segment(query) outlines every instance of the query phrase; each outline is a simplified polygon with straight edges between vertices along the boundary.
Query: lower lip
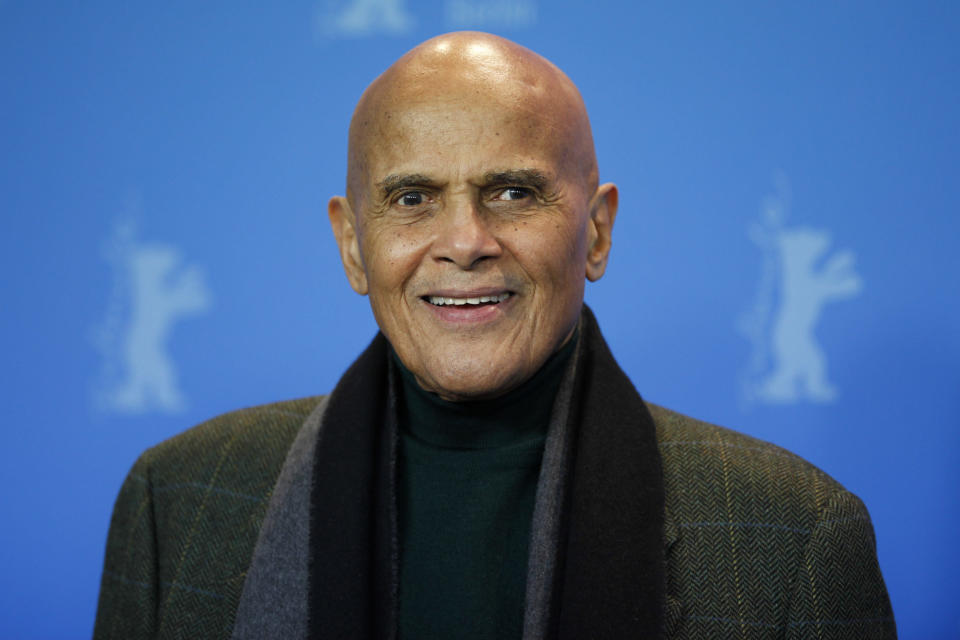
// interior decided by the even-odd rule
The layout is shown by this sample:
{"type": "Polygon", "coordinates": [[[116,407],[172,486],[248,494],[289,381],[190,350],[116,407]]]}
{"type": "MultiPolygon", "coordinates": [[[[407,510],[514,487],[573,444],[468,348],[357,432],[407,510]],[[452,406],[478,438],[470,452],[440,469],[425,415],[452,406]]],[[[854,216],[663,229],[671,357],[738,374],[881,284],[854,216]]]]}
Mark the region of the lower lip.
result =
{"type": "Polygon", "coordinates": [[[514,300],[515,295],[510,295],[506,300],[493,304],[471,305],[435,305],[425,300],[422,301],[436,318],[445,323],[457,325],[474,325],[492,322],[500,318],[514,300]]]}

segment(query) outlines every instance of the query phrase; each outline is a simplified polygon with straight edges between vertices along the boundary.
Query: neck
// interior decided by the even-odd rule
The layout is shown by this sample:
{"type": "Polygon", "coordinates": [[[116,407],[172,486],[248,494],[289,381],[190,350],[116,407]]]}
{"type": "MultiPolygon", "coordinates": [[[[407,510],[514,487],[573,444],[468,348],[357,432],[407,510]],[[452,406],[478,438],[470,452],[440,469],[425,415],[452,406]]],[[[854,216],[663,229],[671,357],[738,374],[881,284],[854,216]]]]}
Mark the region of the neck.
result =
{"type": "Polygon", "coordinates": [[[392,359],[400,373],[402,406],[400,410],[401,424],[406,432],[423,441],[437,446],[464,449],[482,449],[506,446],[542,437],[546,432],[555,396],[567,364],[574,350],[578,337],[575,333],[558,351],[551,355],[532,377],[515,389],[500,397],[479,401],[450,402],[419,386],[414,376],[392,351],[392,359]]]}

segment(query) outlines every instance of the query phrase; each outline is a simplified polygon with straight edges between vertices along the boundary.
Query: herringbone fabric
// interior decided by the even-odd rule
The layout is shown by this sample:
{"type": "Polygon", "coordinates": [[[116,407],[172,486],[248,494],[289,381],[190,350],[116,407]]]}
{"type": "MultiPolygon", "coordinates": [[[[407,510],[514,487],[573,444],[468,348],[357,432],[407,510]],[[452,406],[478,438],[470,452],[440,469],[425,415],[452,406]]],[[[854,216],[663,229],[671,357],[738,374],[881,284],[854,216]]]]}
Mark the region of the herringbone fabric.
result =
{"type": "Polygon", "coordinates": [[[788,451],[744,435],[688,418],[649,404],[655,422],[663,463],[667,510],[677,535],[668,552],[668,592],[681,603],[680,619],[674,638],[828,638],[835,639],[896,638],[895,627],[884,583],[876,559],[874,533],[863,502],[821,471],[788,451]]]}
{"type": "MultiPolygon", "coordinates": [[[[896,633],[885,588],[876,562],[874,534],[863,503],[822,472],[792,454],[763,442],[649,405],[656,427],[663,464],[667,517],[668,620],[671,638],[827,638],[834,639],[895,638],[896,633]]],[[[229,638],[246,571],[271,492],[289,446],[303,421],[320,398],[309,398],[226,414],[147,451],[135,464],[119,494],[111,524],[94,637],[98,639],[195,638],[229,638]]]]}
{"type": "Polygon", "coordinates": [[[252,553],[274,484],[295,434],[320,398],[308,398],[225,414],[146,451],[134,465],[120,491],[111,521],[94,637],[133,640],[151,638],[215,639],[228,638],[252,553]]]}

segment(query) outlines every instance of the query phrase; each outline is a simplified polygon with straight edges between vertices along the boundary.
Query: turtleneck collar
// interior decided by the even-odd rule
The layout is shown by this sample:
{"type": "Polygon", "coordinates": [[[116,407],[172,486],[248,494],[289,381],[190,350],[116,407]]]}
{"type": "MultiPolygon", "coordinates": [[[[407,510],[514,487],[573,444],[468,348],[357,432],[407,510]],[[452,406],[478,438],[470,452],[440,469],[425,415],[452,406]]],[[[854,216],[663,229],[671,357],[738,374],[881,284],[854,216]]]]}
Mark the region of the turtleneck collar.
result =
{"type": "Polygon", "coordinates": [[[401,388],[399,413],[401,428],[408,434],[428,444],[447,449],[490,449],[519,444],[545,437],[556,393],[579,336],[578,328],[564,346],[550,356],[534,376],[515,389],[500,397],[481,401],[453,402],[444,400],[436,394],[422,389],[411,372],[406,368],[391,347],[392,359],[400,374],[401,388]]]}

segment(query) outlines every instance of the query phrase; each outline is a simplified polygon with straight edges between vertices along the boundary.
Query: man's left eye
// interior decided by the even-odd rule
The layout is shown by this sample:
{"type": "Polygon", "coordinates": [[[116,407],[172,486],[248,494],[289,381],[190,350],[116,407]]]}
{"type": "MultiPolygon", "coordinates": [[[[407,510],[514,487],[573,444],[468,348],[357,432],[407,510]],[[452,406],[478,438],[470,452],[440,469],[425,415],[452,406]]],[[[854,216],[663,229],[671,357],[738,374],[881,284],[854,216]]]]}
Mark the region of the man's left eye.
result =
{"type": "Polygon", "coordinates": [[[399,201],[401,205],[411,207],[421,205],[424,201],[424,193],[413,191],[411,192],[407,192],[400,196],[399,201]]]}
{"type": "Polygon", "coordinates": [[[504,200],[520,200],[528,198],[532,195],[529,189],[518,187],[509,187],[500,192],[500,198],[504,200]]]}

